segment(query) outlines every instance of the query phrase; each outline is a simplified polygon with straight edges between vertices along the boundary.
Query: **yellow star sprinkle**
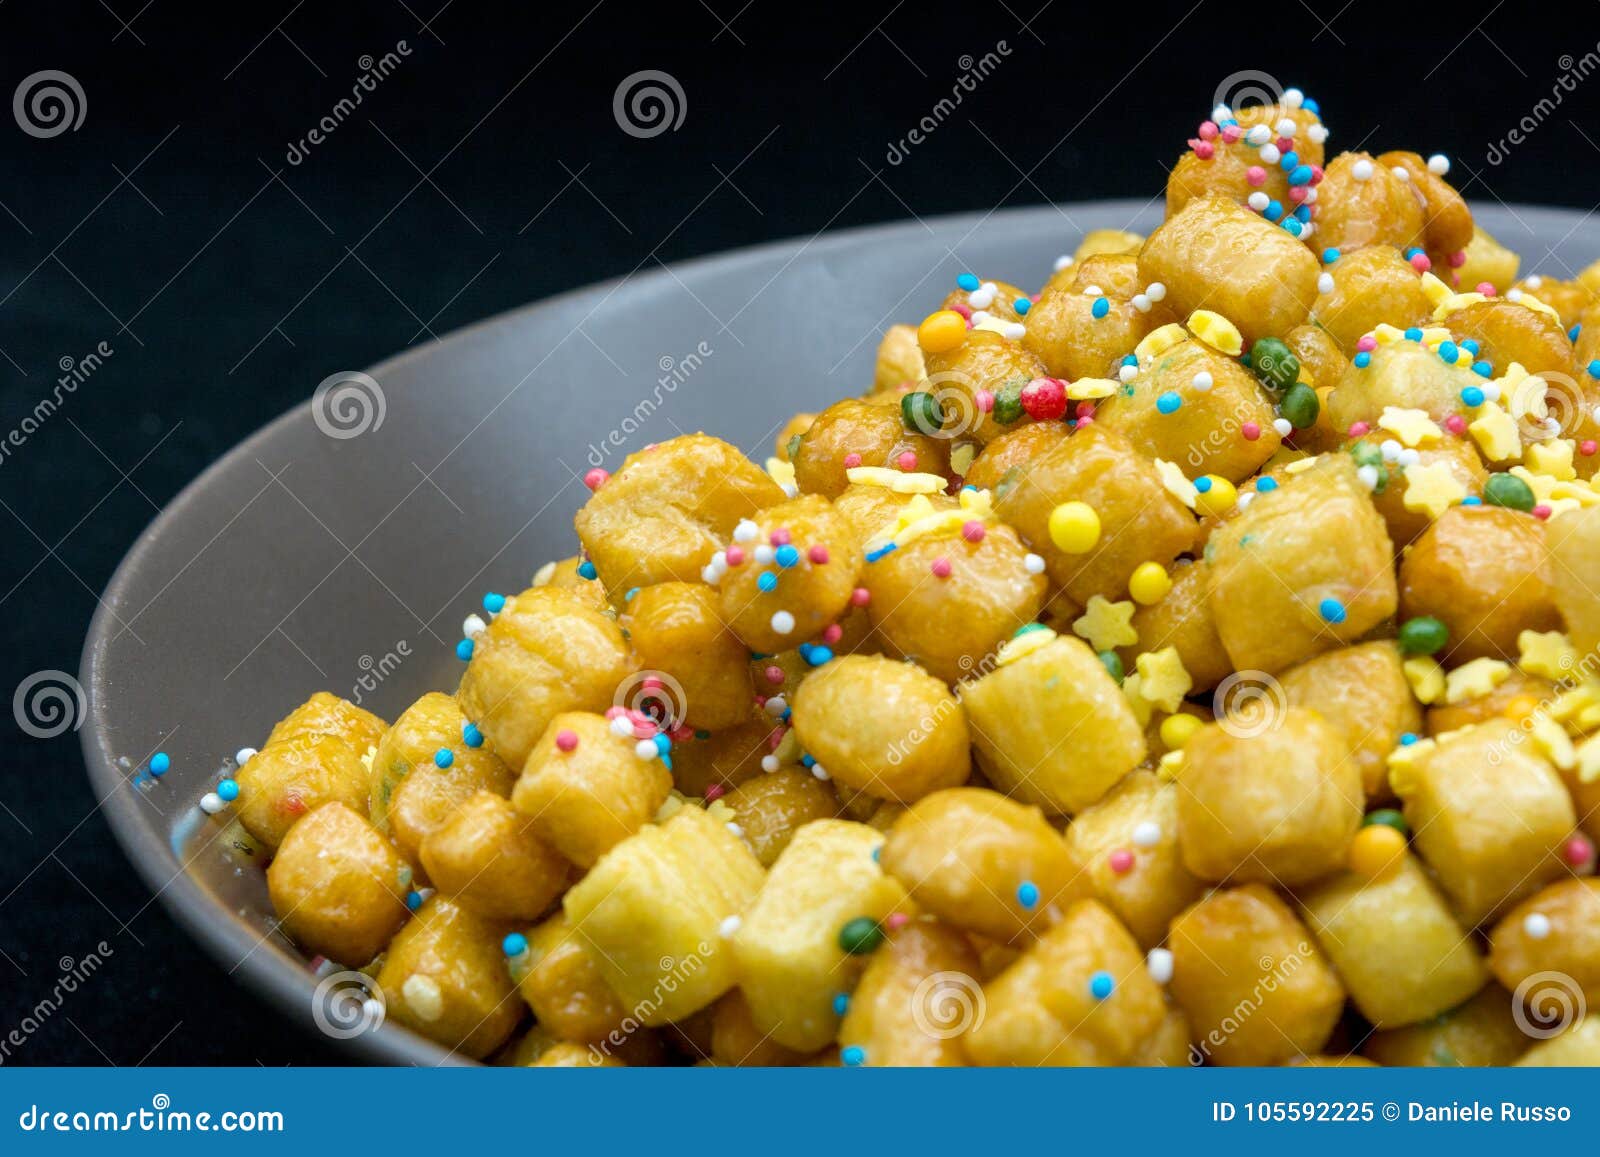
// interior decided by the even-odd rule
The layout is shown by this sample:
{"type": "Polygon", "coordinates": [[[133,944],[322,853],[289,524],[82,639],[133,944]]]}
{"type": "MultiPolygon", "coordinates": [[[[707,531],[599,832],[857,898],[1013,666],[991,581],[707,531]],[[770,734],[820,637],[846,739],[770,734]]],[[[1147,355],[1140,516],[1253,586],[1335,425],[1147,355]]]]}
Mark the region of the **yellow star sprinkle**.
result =
{"type": "Polygon", "coordinates": [[[1130,708],[1141,727],[1149,726],[1155,708],[1141,693],[1140,687],[1142,680],[1138,672],[1127,674],[1123,681],[1121,688],[1130,708]]]}
{"type": "Polygon", "coordinates": [[[1546,441],[1533,443],[1526,448],[1525,463],[1531,473],[1548,476],[1558,481],[1572,481],[1578,477],[1574,464],[1575,444],[1573,440],[1556,438],[1546,441]]]}
{"type": "Polygon", "coordinates": [[[1404,339],[1404,330],[1387,323],[1381,323],[1373,330],[1371,335],[1378,344],[1383,345],[1395,343],[1404,339]]]}
{"type": "Polygon", "coordinates": [[[1446,692],[1446,678],[1442,667],[1430,656],[1417,656],[1403,661],[1403,672],[1414,695],[1422,704],[1428,705],[1438,701],[1446,692]]]}
{"type": "Polygon", "coordinates": [[[964,477],[976,455],[978,448],[974,443],[961,443],[952,449],[950,455],[950,463],[952,472],[958,477],[964,477]]]}
{"type": "Polygon", "coordinates": [[[1520,459],[1522,451],[1520,437],[1516,421],[1495,402],[1486,401],[1482,407],[1478,417],[1467,427],[1486,459],[1492,464],[1520,459]]]}
{"type": "Polygon", "coordinates": [[[1131,627],[1131,619],[1137,607],[1131,600],[1112,602],[1099,595],[1092,595],[1089,600],[1084,614],[1073,622],[1073,631],[1088,641],[1096,652],[1110,650],[1120,646],[1132,646],[1138,642],[1137,631],[1131,627]]]}
{"type": "Polygon", "coordinates": [[[1070,384],[1067,389],[1068,398],[1074,400],[1094,400],[1109,397],[1120,388],[1120,383],[1114,379],[1086,377],[1078,379],[1070,384]]]}
{"type": "Polygon", "coordinates": [[[1421,279],[1421,286],[1426,296],[1436,307],[1454,295],[1453,290],[1436,275],[1431,272],[1423,272],[1421,279]]]}
{"type": "Polygon", "coordinates": [[[1058,633],[1046,626],[1041,625],[1016,636],[1002,644],[996,653],[995,662],[997,667],[1006,666],[1038,650],[1056,638],[1058,633]]]}
{"type": "Polygon", "coordinates": [[[1241,333],[1231,321],[1216,312],[1202,309],[1193,311],[1187,320],[1187,328],[1200,341],[1228,357],[1238,357],[1243,351],[1243,341],[1241,333]]]}
{"type": "Polygon", "coordinates": [[[1427,513],[1430,518],[1438,518],[1446,510],[1466,496],[1466,488],[1456,477],[1447,462],[1411,465],[1403,472],[1406,483],[1403,504],[1408,511],[1427,513]]]}
{"type": "Polygon", "coordinates": [[[1570,730],[1582,714],[1600,704],[1600,683],[1587,682],[1562,693],[1546,709],[1549,716],[1559,722],[1567,723],[1570,730]]]}
{"type": "Polygon", "coordinates": [[[1446,678],[1445,703],[1452,705],[1488,695],[1511,675],[1513,668],[1506,662],[1481,656],[1449,672],[1446,678]]]}
{"type": "Polygon", "coordinates": [[[1540,632],[1526,629],[1520,632],[1517,639],[1519,653],[1518,666],[1526,672],[1556,681],[1567,678],[1577,661],[1577,652],[1565,634],[1559,631],[1540,632]]]}
{"type": "Polygon", "coordinates": [[[847,480],[852,484],[880,486],[901,494],[925,494],[942,492],[948,484],[943,476],[926,473],[905,472],[889,468],[860,466],[848,468],[846,472],[847,480]]]}
{"type": "Polygon", "coordinates": [[[1378,426],[1393,433],[1405,447],[1414,448],[1434,443],[1442,437],[1441,429],[1424,410],[1385,406],[1377,422],[1378,426]]]}
{"type": "Polygon", "coordinates": [[[1135,347],[1135,354],[1141,362],[1157,356],[1188,338],[1188,334],[1182,326],[1176,323],[1168,323],[1147,334],[1135,347]]]}
{"type": "Polygon", "coordinates": [[[1181,749],[1166,752],[1158,762],[1157,770],[1158,778],[1168,781],[1177,779],[1185,765],[1186,757],[1181,749]]]}
{"type": "Polygon", "coordinates": [[[791,499],[798,495],[794,465],[790,462],[775,457],[771,457],[766,460],[766,470],[772,479],[791,499]]]}
{"type": "Polygon", "coordinates": [[[1156,458],[1154,462],[1165,489],[1191,510],[1195,509],[1198,497],[1198,492],[1192,483],[1177,465],[1164,459],[1156,458]]]}
{"type": "Polygon", "coordinates": [[[1313,468],[1319,459],[1321,455],[1312,455],[1291,462],[1284,467],[1285,472],[1292,475],[1297,475],[1313,468]]]}
{"type": "Polygon", "coordinates": [[[1577,779],[1584,784],[1590,784],[1600,778],[1600,735],[1595,735],[1577,746],[1576,751],[1577,779]]]}
{"type": "Polygon", "coordinates": [[[1136,660],[1137,673],[1140,679],[1139,692],[1142,697],[1169,714],[1177,711],[1185,695],[1192,689],[1193,681],[1185,668],[1175,647],[1169,646],[1153,652],[1141,653],[1136,660]]]}
{"type": "Polygon", "coordinates": [[[1391,750],[1386,759],[1389,783],[1393,792],[1403,800],[1412,794],[1416,786],[1414,771],[1416,760],[1436,747],[1436,740],[1426,737],[1408,745],[1400,745],[1391,750]]]}
{"type": "Polygon", "coordinates": [[[1551,720],[1541,712],[1537,712],[1529,718],[1529,733],[1534,746],[1558,769],[1569,771],[1574,769],[1577,763],[1576,751],[1571,740],[1561,726],[1551,720]]]}
{"type": "Polygon", "coordinates": [[[1509,290],[1504,300],[1517,304],[1546,315],[1560,322],[1560,316],[1558,311],[1548,304],[1534,296],[1517,289],[1509,290]]]}

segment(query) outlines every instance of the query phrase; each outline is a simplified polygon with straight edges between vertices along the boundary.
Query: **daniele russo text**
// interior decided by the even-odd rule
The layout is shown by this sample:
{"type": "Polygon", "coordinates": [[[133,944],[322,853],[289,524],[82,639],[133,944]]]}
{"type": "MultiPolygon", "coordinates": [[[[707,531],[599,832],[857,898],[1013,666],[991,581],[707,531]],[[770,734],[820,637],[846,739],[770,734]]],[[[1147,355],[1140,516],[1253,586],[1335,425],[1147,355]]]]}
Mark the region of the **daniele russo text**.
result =
{"type": "Polygon", "coordinates": [[[1508,1122],[1566,1122],[1571,1120],[1571,1110],[1566,1106],[1521,1104],[1504,1100],[1496,1104],[1484,1102],[1453,1102],[1442,1104],[1430,1104],[1411,1100],[1407,1105],[1406,1120],[1413,1122],[1465,1122],[1469,1123],[1508,1122]]]}

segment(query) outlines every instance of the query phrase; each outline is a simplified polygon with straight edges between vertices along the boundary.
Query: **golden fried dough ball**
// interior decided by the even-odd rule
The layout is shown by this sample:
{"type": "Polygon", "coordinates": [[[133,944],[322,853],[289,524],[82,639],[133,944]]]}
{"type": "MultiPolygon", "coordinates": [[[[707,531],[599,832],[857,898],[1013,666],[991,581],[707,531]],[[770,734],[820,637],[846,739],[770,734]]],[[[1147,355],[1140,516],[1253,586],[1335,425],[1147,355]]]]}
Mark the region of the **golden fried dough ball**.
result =
{"type": "Polygon", "coordinates": [[[1314,323],[1295,327],[1282,337],[1301,364],[1301,379],[1319,388],[1336,386],[1350,367],[1350,361],[1327,331],[1314,323]]]}
{"type": "Polygon", "coordinates": [[[1471,304],[1450,313],[1444,321],[1458,340],[1473,339],[1479,344],[1478,360],[1489,361],[1497,374],[1503,374],[1512,362],[1519,363],[1529,374],[1571,376],[1573,347],[1560,320],[1546,312],[1506,298],[1495,298],[1471,304]]]}
{"type": "Polygon", "coordinates": [[[430,833],[421,844],[421,860],[436,888],[476,914],[492,920],[531,920],[545,912],[567,887],[570,869],[567,860],[536,837],[531,821],[502,796],[489,792],[479,792],[464,802],[445,823],[430,833]]]}
{"type": "Polygon", "coordinates": [[[700,583],[667,582],[640,588],[625,604],[620,620],[643,670],[661,673],[678,685],[671,692],[673,717],[693,727],[715,730],[735,726],[748,716],[753,695],[748,662],[748,649],[722,621],[717,591],[700,583]]]}
{"type": "Polygon", "coordinates": [[[1209,575],[1207,566],[1179,558],[1169,570],[1172,586],[1157,602],[1137,607],[1129,624],[1138,635],[1138,644],[1117,648],[1126,670],[1132,670],[1138,654],[1174,647],[1197,692],[1208,691],[1233,671],[1232,665],[1217,633],[1209,601],[1209,575]]]}
{"type": "Polygon", "coordinates": [[[1518,254],[1502,245],[1481,227],[1475,224],[1472,238],[1466,246],[1464,263],[1453,271],[1455,284],[1463,291],[1474,291],[1479,284],[1488,283],[1500,294],[1507,292],[1515,283],[1520,261],[1518,254]]]}
{"type": "Polygon", "coordinates": [[[559,1039],[581,1043],[601,1043],[621,1029],[629,1013],[604,980],[597,965],[564,912],[559,909],[526,934],[527,951],[508,962],[519,991],[536,1016],[539,1026],[559,1039]]]}
{"type": "Polygon", "coordinates": [[[769,868],[791,841],[798,829],[815,820],[835,817],[839,810],[839,801],[829,786],[804,769],[791,767],[754,777],[736,787],[723,797],[762,865],[769,868]]]}
{"type": "MultiPolygon", "coordinates": [[[[1423,287],[1420,273],[1403,257],[1399,249],[1389,245],[1372,245],[1348,252],[1342,251],[1337,261],[1325,270],[1332,277],[1333,289],[1319,294],[1312,308],[1313,323],[1334,339],[1346,359],[1356,355],[1358,339],[1373,332],[1381,322],[1402,329],[1427,324],[1434,309],[1423,287]]],[[[1319,384],[1337,385],[1337,377],[1319,384]]]]}
{"type": "Polygon", "coordinates": [[[970,741],[965,710],[944,684],[915,665],[879,656],[849,655],[830,660],[803,682],[791,701],[793,726],[804,749],[842,786],[882,798],[909,804],[934,791],[964,783],[970,771],[970,741]]]}
{"type": "MultiPolygon", "coordinates": [[[[1400,467],[1391,462],[1387,466],[1387,478],[1380,490],[1373,493],[1373,503],[1385,522],[1391,542],[1398,548],[1404,548],[1429,528],[1433,519],[1426,507],[1414,509],[1406,504],[1411,482],[1410,467],[1400,467]]],[[[1429,468],[1443,464],[1461,487],[1464,494],[1480,494],[1489,475],[1474,444],[1466,439],[1447,437],[1416,449],[1418,467],[1429,468]]],[[[1355,444],[1371,449],[1363,451],[1368,455],[1381,454],[1381,438],[1368,434],[1355,444]]]]}
{"type": "Polygon", "coordinates": [[[545,587],[531,589],[510,599],[474,643],[472,655],[456,695],[464,715],[483,733],[493,751],[510,767],[519,769],[555,714],[573,710],[601,711],[612,704],[618,688],[635,670],[637,661],[615,621],[569,590],[545,587]]]}
{"type": "Polygon", "coordinates": [[[1387,407],[1424,410],[1436,423],[1461,412],[1460,392],[1468,386],[1481,386],[1484,381],[1465,364],[1448,365],[1428,347],[1418,342],[1398,341],[1381,344],[1371,351],[1369,364],[1364,368],[1352,367],[1336,385],[1326,405],[1333,428],[1343,431],[1359,421],[1375,426],[1387,407]]]}
{"type": "Polygon", "coordinates": [[[905,383],[918,383],[926,377],[926,370],[921,349],[917,339],[916,327],[904,324],[890,326],[880,343],[877,351],[872,392],[891,390],[905,383]]]}
{"type": "Polygon", "coordinates": [[[736,542],[730,551],[737,550],[720,581],[719,604],[721,618],[746,649],[767,653],[778,652],[815,637],[845,614],[851,603],[861,565],[861,546],[851,522],[820,495],[809,494],[762,511],[747,542],[736,542]]]}
{"type": "Polygon", "coordinates": [[[1020,390],[1031,381],[1048,375],[1044,362],[1029,346],[988,330],[968,330],[962,343],[950,350],[937,352],[924,351],[928,373],[927,388],[940,400],[947,437],[961,435],[983,444],[1027,419],[1020,403],[1020,390]]]}
{"type": "Polygon", "coordinates": [[[905,426],[900,410],[858,399],[844,399],[823,410],[803,436],[793,456],[796,483],[801,493],[835,499],[849,486],[847,471],[855,466],[884,467],[943,475],[948,467],[948,441],[905,426]]]}
{"type": "Polygon", "coordinates": [[[409,878],[407,866],[393,846],[357,812],[335,800],[322,805],[289,830],[267,870],[268,894],[285,930],[305,949],[351,967],[363,966],[380,952],[406,919],[405,897],[409,878]]]}
{"type": "Polygon", "coordinates": [[[1374,1032],[1363,1045],[1364,1054],[1384,1066],[1435,1067],[1503,1066],[1513,1063],[1529,1045],[1530,1039],[1517,1025],[1512,1013],[1512,995],[1492,981],[1470,1000],[1456,1008],[1422,1023],[1374,1032]]]}
{"type": "Polygon", "coordinates": [[[1398,180],[1402,171],[1406,174],[1403,181],[1416,191],[1422,202],[1424,217],[1421,244],[1442,268],[1450,256],[1465,250],[1472,240],[1474,233],[1473,219],[1464,199],[1441,175],[1434,172],[1418,153],[1402,151],[1392,151],[1379,155],[1377,163],[1388,168],[1398,180]]]}
{"type": "Polygon", "coordinates": [[[1581,992],[1588,1008],[1600,1004],[1600,878],[1569,878],[1549,885],[1510,909],[1490,932],[1490,967],[1501,984],[1513,991],[1526,991],[1524,983],[1537,984],[1539,974],[1558,973],[1569,993],[1581,992]]]}
{"type": "Polygon", "coordinates": [[[1377,640],[1325,653],[1283,672],[1280,682],[1287,704],[1313,709],[1344,731],[1368,800],[1388,798],[1387,758],[1405,733],[1421,733],[1423,714],[1402,669],[1403,656],[1397,643],[1377,640]]]}
{"type": "Polygon", "coordinates": [[[1318,187],[1316,244],[1348,254],[1376,244],[1402,251],[1420,243],[1424,229],[1424,204],[1416,186],[1409,179],[1401,180],[1391,168],[1364,152],[1345,152],[1334,158],[1326,168],[1324,180],[1318,187]]]}
{"type": "Polygon", "coordinates": [[[871,956],[851,997],[837,1036],[842,1045],[861,1049],[863,1065],[878,1067],[958,1067],[968,1064],[960,1038],[962,1030],[977,1016],[981,971],[977,955],[965,935],[933,919],[918,919],[899,929],[871,956]]]}
{"type": "Polygon", "coordinates": [[[963,479],[966,484],[999,493],[1009,473],[1067,440],[1070,431],[1063,422],[1035,422],[1020,426],[994,438],[978,453],[963,479]]]}
{"type": "Polygon", "coordinates": [[[1104,255],[1091,258],[1076,266],[1072,280],[1047,287],[1027,314],[1023,345],[1038,356],[1051,376],[1069,379],[1108,376],[1118,360],[1131,351],[1151,330],[1174,319],[1166,307],[1142,295],[1137,259],[1133,255],[1117,256],[1104,255]]]}
{"type": "Polygon", "coordinates": [[[730,444],[701,433],[677,437],[632,454],[593,494],[575,517],[576,531],[601,580],[614,597],[635,587],[673,580],[696,582],[714,553],[725,545],[737,522],[784,500],[784,493],[770,477],[730,444]]]}
{"type": "Polygon", "coordinates": [[[1560,612],[1571,640],[1582,657],[1600,653],[1600,508],[1592,507],[1560,514],[1548,524],[1545,533],[1554,565],[1550,568],[1551,594],[1560,612]]]}
{"type": "MultiPolygon", "coordinates": [[[[687,796],[700,797],[714,784],[718,790],[725,791],[762,774],[761,760],[776,748],[775,733],[778,721],[759,708],[753,707],[745,720],[736,727],[712,733],[696,733],[682,740],[675,740],[671,751],[673,780],[678,790],[687,796]]],[[[783,688],[763,687],[766,695],[783,688]]],[[[763,663],[770,669],[770,660],[763,663]]]]}

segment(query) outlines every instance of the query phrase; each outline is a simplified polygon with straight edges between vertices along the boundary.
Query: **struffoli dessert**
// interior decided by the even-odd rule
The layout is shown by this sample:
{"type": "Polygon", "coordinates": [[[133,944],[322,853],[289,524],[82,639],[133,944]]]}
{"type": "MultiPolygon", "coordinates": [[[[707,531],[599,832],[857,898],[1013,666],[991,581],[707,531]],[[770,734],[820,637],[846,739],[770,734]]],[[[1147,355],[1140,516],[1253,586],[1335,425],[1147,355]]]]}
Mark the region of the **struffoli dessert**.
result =
{"type": "Polygon", "coordinates": [[[1098,230],[1061,258],[1007,271],[949,269],[948,291],[888,330],[860,393],[793,416],[762,466],[709,433],[675,437],[589,472],[573,550],[512,594],[489,593],[463,626],[460,677],[387,721],[323,691],[294,708],[202,805],[262,854],[280,927],[322,970],[364,972],[390,1020],[467,1057],[518,1065],[1415,1065],[1600,1064],[1600,451],[1600,266],[1523,274],[1517,256],[1477,225],[1442,155],[1333,151],[1316,102],[1290,88],[1274,104],[1213,109],[1170,172],[1163,221],[1148,235],[1098,230]]]}

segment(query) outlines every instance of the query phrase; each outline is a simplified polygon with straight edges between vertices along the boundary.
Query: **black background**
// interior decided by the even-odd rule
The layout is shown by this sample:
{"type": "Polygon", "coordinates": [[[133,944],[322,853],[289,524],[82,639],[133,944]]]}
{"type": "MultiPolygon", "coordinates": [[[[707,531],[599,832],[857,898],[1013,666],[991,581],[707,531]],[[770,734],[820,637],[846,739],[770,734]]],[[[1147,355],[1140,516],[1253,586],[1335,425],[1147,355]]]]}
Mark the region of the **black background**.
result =
{"type": "MultiPolygon", "coordinates": [[[[1586,2],[1535,15],[1526,4],[1408,9],[1391,3],[1157,6],[999,0],[959,5],[809,6],[718,0],[667,5],[530,5],[520,14],[467,0],[184,6],[164,0],[12,0],[0,7],[0,97],[40,69],[65,70],[82,85],[88,110],[79,130],[39,140],[0,115],[0,425],[10,431],[52,387],[60,364],[108,343],[114,354],[37,433],[0,463],[0,693],[42,668],[74,670],[95,597],[140,529],[194,474],[261,423],[305,398],[329,369],[364,364],[467,322],[553,292],[731,246],[908,216],[1108,196],[1152,196],[1226,76],[1256,68],[1319,99],[1336,149],[1403,147],[1450,154],[1468,198],[1557,203],[1592,210],[1600,196],[1600,79],[1583,79],[1501,165],[1486,156],[1600,37],[1600,9],[1586,2]],[[625,135],[613,117],[612,96],[622,78],[645,68],[671,73],[686,94],[683,125],[649,140],[625,135]],[[285,152],[350,92],[364,65],[405,42],[410,55],[299,165],[285,152]],[[1004,42],[1010,54],[902,164],[885,156],[983,54],[1004,42]]],[[[342,1056],[289,1030],[205,959],[149,900],[94,811],[73,734],[42,742],[11,731],[0,778],[0,1038],[54,985],[62,956],[80,959],[102,938],[114,950],[105,967],[32,1035],[3,1054],[4,1063],[318,1063],[342,1056]]],[[[1076,239],[1040,238],[1052,256],[1076,239]]]]}

